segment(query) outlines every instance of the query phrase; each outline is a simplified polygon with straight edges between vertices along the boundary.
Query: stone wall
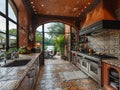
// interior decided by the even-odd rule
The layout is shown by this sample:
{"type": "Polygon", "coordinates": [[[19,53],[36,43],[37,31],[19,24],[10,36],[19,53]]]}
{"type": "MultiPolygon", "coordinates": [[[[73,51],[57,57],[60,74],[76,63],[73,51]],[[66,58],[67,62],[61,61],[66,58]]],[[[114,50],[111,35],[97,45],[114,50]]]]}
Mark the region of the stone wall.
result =
{"type": "Polygon", "coordinates": [[[107,53],[105,54],[111,54],[116,56],[120,58],[120,31],[118,30],[104,30],[104,32],[101,32],[101,33],[90,36],[88,36],[89,44],[89,46],[95,50],[95,52],[99,53],[100,51],[100,53],[104,51],[107,53]]]}

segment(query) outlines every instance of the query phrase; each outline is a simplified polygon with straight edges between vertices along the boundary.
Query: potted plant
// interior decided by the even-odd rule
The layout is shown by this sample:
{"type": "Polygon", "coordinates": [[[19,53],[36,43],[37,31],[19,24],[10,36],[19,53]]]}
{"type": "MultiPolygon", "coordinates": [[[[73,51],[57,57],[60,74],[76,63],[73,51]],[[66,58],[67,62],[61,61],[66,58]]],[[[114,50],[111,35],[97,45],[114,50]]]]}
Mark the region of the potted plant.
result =
{"type": "Polygon", "coordinates": [[[30,48],[26,47],[27,46],[23,46],[19,48],[19,53],[22,54],[29,54],[31,52],[30,48]]]}
{"type": "Polygon", "coordinates": [[[12,53],[12,51],[11,50],[7,50],[5,53],[5,58],[7,59],[11,59],[12,53]]]}

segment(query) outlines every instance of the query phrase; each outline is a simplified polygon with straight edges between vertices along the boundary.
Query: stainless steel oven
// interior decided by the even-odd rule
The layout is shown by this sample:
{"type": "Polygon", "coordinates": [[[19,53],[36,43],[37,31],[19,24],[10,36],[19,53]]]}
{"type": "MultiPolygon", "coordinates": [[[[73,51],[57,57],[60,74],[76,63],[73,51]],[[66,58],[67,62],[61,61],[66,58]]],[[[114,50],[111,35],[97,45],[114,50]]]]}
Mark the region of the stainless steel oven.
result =
{"type": "Polygon", "coordinates": [[[99,65],[101,64],[98,64],[98,63],[86,58],[85,58],[81,60],[81,70],[83,71],[90,76],[99,83],[101,84],[101,67],[99,65]]]}
{"type": "Polygon", "coordinates": [[[101,80],[101,68],[98,63],[91,61],[89,63],[89,70],[88,71],[91,76],[97,81],[100,82],[101,80]]]}
{"type": "Polygon", "coordinates": [[[90,55],[82,53],[77,54],[80,56],[82,56],[82,58],[80,62],[82,64],[80,64],[82,72],[83,71],[95,80],[101,85],[101,69],[102,65],[101,67],[101,61],[105,59],[109,59],[107,60],[113,59],[117,59],[115,60],[119,59],[113,56],[105,55],[94,54],[90,55]]]}
{"type": "Polygon", "coordinates": [[[89,68],[88,70],[89,66],[88,65],[89,63],[87,59],[82,59],[81,62],[81,68],[84,72],[88,73],[88,72],[89,68]]]}

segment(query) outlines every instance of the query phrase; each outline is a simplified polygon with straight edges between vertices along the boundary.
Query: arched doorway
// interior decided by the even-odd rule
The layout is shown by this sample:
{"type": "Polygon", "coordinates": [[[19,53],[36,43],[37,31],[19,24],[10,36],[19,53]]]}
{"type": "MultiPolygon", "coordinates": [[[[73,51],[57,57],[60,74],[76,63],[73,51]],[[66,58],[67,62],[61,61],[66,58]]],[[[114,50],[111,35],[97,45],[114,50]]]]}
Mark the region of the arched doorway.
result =
{"type": "Polygon", "coordinates": [[[46,52],[47,53],[49,49],[54,49],[52,50],[57,51],[58,55],[60,51],[61,52],[64,54],[64,59],[70,60],[70,43],[71,45],[70,40],[70,32],[71,34],[70,29],[71,26],[58,22],[50,22],[52,23],[47,23],[39,26],[36,30],[36,46],[37,44],[40,48],[41,46],[42,51],[44,51],[44,59],[49,58],[49,56],[46,56],[46,52]],[[61,38],[64,37],[64,42],[63,40],[64,44],[63,42],[64,45],[61,47],[65,47],[61,49],[60,47],[59,49],[55,43],[55,39],[56,40],[61,38]],[[64,49],[63,50],[63,51],[60,50],[64,49]]]}

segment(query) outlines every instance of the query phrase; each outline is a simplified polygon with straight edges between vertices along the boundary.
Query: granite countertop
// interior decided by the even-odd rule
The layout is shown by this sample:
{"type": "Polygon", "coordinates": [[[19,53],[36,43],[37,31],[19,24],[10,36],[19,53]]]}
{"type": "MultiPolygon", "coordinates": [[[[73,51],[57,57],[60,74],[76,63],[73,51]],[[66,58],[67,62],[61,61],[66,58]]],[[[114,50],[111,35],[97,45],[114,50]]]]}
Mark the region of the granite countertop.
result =
{"type": "Polygon", "coordinates": [[[0,90],[14,90],[18,87],[20,83],[23,79],[26,74],[36,59],[39,55],[39,53],[34,53],[32,54],[24,55],[20,55],[19,58],[18,58],[14,60],[18,60],[25,59],[23,60],[27,59],[25,60],[31,59],[31,60],[27,65],[18,67],[0,67],[0,90]]]}
{"type": "Polygon", "coordinates": [[[118,59],[119,60],[115,59],[109,59],[111,60],[104,59],[106,60],[101,60],[104,62],[108,64],[114,65],[115,66],[120,67],[120,60],[118,59]]]}

